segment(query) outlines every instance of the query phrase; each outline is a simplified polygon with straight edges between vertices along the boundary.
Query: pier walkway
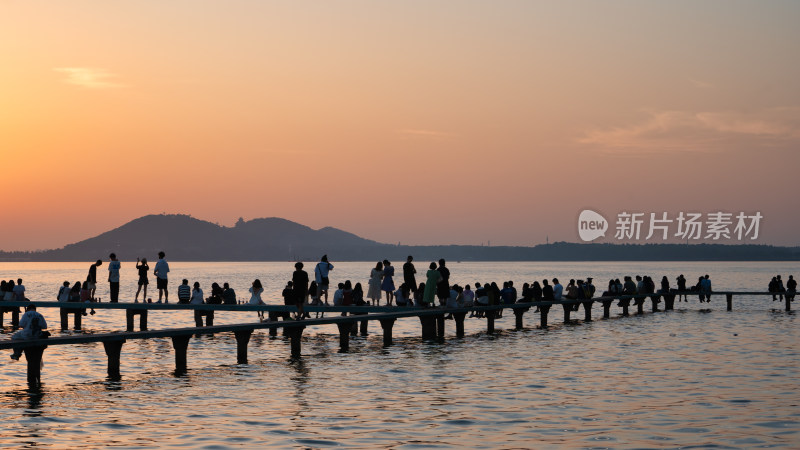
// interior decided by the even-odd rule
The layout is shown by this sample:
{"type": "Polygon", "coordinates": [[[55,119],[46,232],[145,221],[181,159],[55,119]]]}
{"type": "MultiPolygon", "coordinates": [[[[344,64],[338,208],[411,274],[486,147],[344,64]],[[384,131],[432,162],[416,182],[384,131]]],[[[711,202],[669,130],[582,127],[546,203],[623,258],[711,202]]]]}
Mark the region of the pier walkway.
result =
{"type": "MultiPolygon", "coordinates": [[[[83,308],[126,310],[127,324],[126,331],[107,333],[54,336],[45,339],[0,341],[0,349],[22,348],[27,358],[28,383],[34,385],[40,383],[42,354],[48,346],[102,342],[108,358],[108,377],[116,378],[120,377],[120,356],[122,347],[126,340],[160,338],[171,338],[175,352],[175,374],[184,373],[187,369],[187,349],[191,336],[233,332],[237,342],[237,363],[247,364],[247,346],[254,330],[266,329],[275,337],[280,327],[291,342],[292,357],[300,357],[303,330],[308,326],[337,325],[340,339],[340,352],[349,351],[349,337],[359,332],[366,336],[368,321],[377,321],[382,325],[384,346],[392,345],[392,328],[397,319],[419,317],[423,339],[443,339],[445,335],[445,314],[452,314],[456,328],[456,337],[464,337],[464,323],[467,313],[474,312],[483,313],[489,335],[494,332],[494,322],[498,311],[509,309],[514,313],[516,329],[523,329],[523,315],[535,306],[540,315],[540,327],[546,330],[551,306],[562,305],[565,324],[572,320],[571,315],[582,304],[584,311],[584,321],[591,321],[594,302],[602,305],[604,318],[610,318],[610,308],[615,301],[622,310],[622,316],[629,316],[629,308],[636,307],[636,314],[643,314],[645,301],[651,300],[651,311],[657,312],[662,301],[665,312],[673,309],[675,297],[679,295],[698,296],[698,291],[679,292],[597,297],[589,299],[549,301],[455,308],[432,308],[385,306],[305,306],[306,312],[349,313],[325,318],[297,320],[277,320],[281,317],[298,311],[296,307],[279,305],[201,304],[197,305],[170,303],[161,304],[145,303],[81,303],[40,301],[22,302],[16,301],[0,302],[2,308],[22,307],[34,304],[39,308],[59,308],[61,312],[61,329],[68,329],[68,316],[73,314],[75,329],[81,329],[80,317],[83,308]],[[149,311],[171,311],[190,310],[195,312],[197,327],[147,330],[147,315],[149,311]],[[213,325],[214,313],[220,311],[266,311],[270,317],[269,321],[226,325],[213,325]],[[140,331],[132,330],[136,314],[139,318],[140,331]],[[202,326],[202,318],[206,318],[206,326],[202,326]]],[[[710,294],[716,296],[725,295],[727,311],[733,310],[733,296],[764,296],[783,295],[785,299],[785,311],[791,311],[791,301],[785,295],[766,292],[717,291],[710,294]]],[[[12,330],[18,323],[18,313],[12,311],[12,330]]],[[[4,313],[0,312],[0,326],[4,313]]]]}

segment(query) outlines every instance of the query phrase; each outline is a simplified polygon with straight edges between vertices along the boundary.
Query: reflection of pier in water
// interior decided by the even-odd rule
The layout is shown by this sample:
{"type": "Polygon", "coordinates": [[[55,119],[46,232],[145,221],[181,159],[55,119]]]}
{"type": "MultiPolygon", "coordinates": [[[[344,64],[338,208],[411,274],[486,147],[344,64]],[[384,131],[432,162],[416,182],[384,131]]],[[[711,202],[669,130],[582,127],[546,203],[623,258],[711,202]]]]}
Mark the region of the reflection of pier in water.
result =
{"type": "MultiPolygon", "coordinates": [[[[74,315],[73,323],[76,330],[81,330],[81,315],[84,308],[126,310],[127,332],[61,336],[32,340],[0,341],[0,349],[23,348],[27,361],[27,377],[30,385],[39,385],[41,376],[41,361],[44,350],[50,345],[69,345],[102,342],[108,358],[108,376],[113,379],[120,378],[120,358],[122,346],[129,339],[171,338],[175,352],[175,373],[181,374],[187,371],[187,348],[192,335],[234,332],[237,344],[237,363],[247,364],[247,347],[254,330],[267,329],[270,336],[276,336],[279,327],[290,340],[292,357],[300,357],[303,330],[308,326],[337,325],[339,332],[340,353],[349,351],[349,337],[357,334],[368,335],[368,321],[378,321],[383,331],[384,346],[392,346],[392,331],[395,320],[417,316],[420,320],[422,340],[445,339],[445,314],[452,314],[456,328],[456,338],[463,338],[466,314],[472,312],[483,313],[489,335],[494,333],[494,324],[498,311],[509,309],[515,314],[515,328],[523,329],[523,315],[535,306],[540,315],[540,328],[547,329],[550,307],[562,305],[564,322],[572,322],[571,314],[582,305],[584,310],[584,321],[591,321],[594,302],[603,306],[603,318],[609,318],[611,305],[617,300],[623,316],[629,316],[629,307],[636,307],[636,314],[643,314],[645,302],[650,299],[652,312],[658,312],[663,298],[664,312],[674,309],[675,297],[681,295],[693,296],[700,295],[698,291],[677,292],[613,296],[557,301],[547,301],[455,308],[431,308],[376,306],[306,306],[304,311],[351,314],[318,319],[287,320],[289,315],[297,312],[296,306],[203,304],[101,303],[73,303],[66,307],[64,302],[1,302],[0,323],[2,327],[4,311],[12,313],[12,329],[17,329],[19,318],[17,308],[34,304],[39,308],[61,308],[61,329],[67,331],[69,315],[74,315]],[[168,310],[194,310],[197,327],[156,330],[147,330],[148,311],[164,311],[168,310]],[[262,322],[213,326],[214,313],[218,311],[264,311],[269,313],[270,321],[262,322]],[[134,331],[134,319],[138,314],[140,331],[134,331]],[[202,326],[204,316],[207,326],[202,326]]],[[[710,295],[726,295],[727,311],[733,310],[733,295],[770,296],[781,295],[785,297],[785,311],[791,311],[791,298],[784,293],[714,291],[710,295]]]]}

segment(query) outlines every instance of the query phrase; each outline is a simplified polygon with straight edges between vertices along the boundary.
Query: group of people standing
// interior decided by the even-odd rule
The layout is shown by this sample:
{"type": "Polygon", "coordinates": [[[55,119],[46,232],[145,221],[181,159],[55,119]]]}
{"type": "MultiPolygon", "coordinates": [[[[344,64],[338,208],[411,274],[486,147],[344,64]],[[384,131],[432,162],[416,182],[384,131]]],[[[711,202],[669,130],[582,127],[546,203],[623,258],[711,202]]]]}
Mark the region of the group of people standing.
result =
{"type": "Polygon", "coordinates": [[[788,300],[793,301],[797,288],[797,283],[791,274],[788,278],[785,287],[781,275],[775,275],[768,284],[768,292],[774,293],[772,294],[773,301],[780,300],[782,301],[785,295],[788,300]]]}

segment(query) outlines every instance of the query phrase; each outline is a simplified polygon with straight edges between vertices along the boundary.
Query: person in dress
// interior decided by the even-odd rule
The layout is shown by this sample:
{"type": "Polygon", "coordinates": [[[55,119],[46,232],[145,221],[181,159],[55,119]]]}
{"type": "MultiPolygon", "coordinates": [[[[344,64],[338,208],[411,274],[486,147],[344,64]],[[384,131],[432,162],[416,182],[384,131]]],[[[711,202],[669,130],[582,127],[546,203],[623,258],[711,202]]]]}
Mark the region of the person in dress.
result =
{"type": "MultiPolygon", "coordinates": [[[[426,281],[424,290],[423,303],[425,307],[430,307],[433,305],[437,292],[437,287],[442,278],[441,274],[437,269],[436,262],[430,262],[429,269],[426,273],[426,281]]],[[[449,289],[448,291],[448,297],[449,295],[449,289]]]]}
{"type": "Polygon", "coordinates": [[[383,277],[383,265],[380,261],[376,263],[376,267],[371,270],[370,274],[369,287],[368,291],[367,296],[371,301],[373,305],[378,305],[382,295],[381,292],[381,281],[383,277]]]}
{"type": "MultiPolygon", "coordinates": [[[[261,298],[261,296],[264,290],[262,284],[259,279],[255,279],[252,285],[249,289],[250,294],[251,292],[251,297],[248,304],[255,305],[263,305],[265,304],[261,298]]],[[[257,314],[259,321],[264,322],[264,311],[258,311],[257,314]]]]}
{"type": "Polygon", "coordinates": [[[304,266],[302,262],[297,262],[295,265],[295,270],[292,277],[295,300],[295,304],[298,310],[297,320],[301,320],[305,318],[304,303],[308,290],[309,280],[308,273],[303,268],[304,266]]]}
{"type": "Polygon", "coordinates": [[[395,286],[393,280],[394,272],[394,268],[388,260],[384,260],[383,263],[384,268],[383,271],[383,280],[381,286],[382,291],[386,292],[387,306],[391,306],[393,301],[395,286]]]}

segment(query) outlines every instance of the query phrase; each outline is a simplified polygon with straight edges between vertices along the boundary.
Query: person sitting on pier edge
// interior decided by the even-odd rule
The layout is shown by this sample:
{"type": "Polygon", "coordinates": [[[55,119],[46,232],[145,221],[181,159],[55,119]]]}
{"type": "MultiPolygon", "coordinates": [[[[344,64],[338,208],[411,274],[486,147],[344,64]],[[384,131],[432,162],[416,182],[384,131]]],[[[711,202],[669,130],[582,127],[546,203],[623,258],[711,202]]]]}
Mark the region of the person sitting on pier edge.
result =
{"type": "Polygon", "coordinates": [[[12,289],[14,296],[14,300],[19,301],[28,301],[25,295],[26,288],[22,283],[23,280],[21,278],[17,278],[17,284],[12,289]]]}
{"type": "MultiPolygon", "coordinates": [[[[265,304],[261,298],[261,296],[264,290],[262,284],[259,279],[255,279],[248,291],[251,293],[251,299],[249,300],[249,304],[254,305],[263,305],[265,304]]],[[[264,320],[264,311],[257,311],[257,316],[262,323],[264,320]]]]}
{"type": "Polygon", "coordinates": [[[518,302],[523,303],[527,303],[532,301],[532,295],[530,291],[530,287],[529,283],[523,283],[522,290],[522,298],[518,300],[518,302]]]}
{"type": "Polygon", "coordinates": [[[408,296],[410,292],[407,290],[406,283],[402,283],[397,289],[394,293],[395,302],[396,306],[401,307],[409,306],[408,305],[409,300],[408,296]]]}
{"type": "Polygon", "coordinates": [[[183,279],[181,285],[179,285],[177,293],[178,299],[178,304],[189,304],[191,300],[191,289],[188,279],[183,279]]]}
{"type": "MultiPolygon", "coordinates": [[[[777,282],[777,292],[781,293],[780,294],[778,299],[783,300],[783,294],[786,290],[784,286],[783,281],[780,274],[776,276],[777,282]]],[[[21,280],[17,280],[20,281],[21,283],[21,280]]]]}
{"type": "MultiPolygon", "coordinates": [[[[286,286],[282,292],[282,296],[284,300],[284,306],[294,306],[294,290],[292,281],[288,281],[286,286]]],[[[280,318],[281,316],[283,320],[288,320],[292,315],[287,311],[279,314],[280,318]]]]}
{"type": "Polygon", "coordinates": [[[320,262],[315,267],[315,280],[317,287],[316,295],[320,298],[324,296],[325,304],[329,303],[328,302],[329,275],[329,271],[334,269],[333,265],[329,263],[327,253],[321,257],[320,262]]]}
{"type": "MultiPolygon", "coordinates": [[[[26,311],[19,320],[19,327],[22,329],[13,334],[11,340],[22,340],[39,339],[48,337],[50,333],[46,331],[47,325],[45,318],[41,314],[36,311],[36,306],[33,304],[26,307],[26,311]]],[[[11,358],[18,361],[23,352],[23,347],[14,348],[11,358]]]]}
{"type": "Polygon", "coordinates": [[[213,282],[211,288],[211,296],[207,299],[206,304],[222,304],[223,300],[222,298],[223,290],[217,282],[213,282]]]}
{"type": "Polygon", "coordinates": [[[302,270],[304,266],[302,262],[297,262],[295,265],[295,270],[292,277],[295,303],[298,310],[296,320],[301,320],[305,318],[304,305],[304,301],[307,295],[309,279],[307,271],[302,270]]]}
{"type": "Polygon", "coordinates": [[[556,301],[561,301],[563,297],[563,286],[558,282],[560,281],[556,278],[552,278],[553,286],[552,288],[553,292],[553,300],[556,301]]]}
{"type": "Polygon", "coordinates": [[[425,283],[421,281],[414,292],[413,297],[415,306],[420,307],[425,307],[423,300],[424,296],[425,288],[425,283]]]}
{"type": "MultiPolygon", "coordinates": [[[[622,294],[627,296],[630,295],[635,295],[637,292],[637,288],[636,283],[632,280],[631,276],[625,276],[624,278],[625,282],[624,282],[622,294]]],[[[618,306],[626,307],[630,305],[630,298],[626,299],[620,299],[618,306]]]]}
{"type": "Polygon", "coordinates": [[[223,291],[222,296],[224,304],[237,304],[237,300],[236,295],[234,289],[230,288],[229,283],[225,282],[223,285],[223,291]]]}
{"type": "Polygon", "coordinates": [[[69,300],[70,283],[68,281],[64,281],[62,286],[59,289],[59,291],[57,297],[57,301],[62,302],[68,302],[69,300]]]}
{"type": "Polygon", "coordinates": [[[777,278],[775,275],[770,281],[768,285],[768,292],[773,293],[773,295],[772,296],[773,302],[777,300],[777,295],[775,294],[774,293],[778,292],[777,287],[777,278]]]}
{"type": "MultiPolygon", "coordinates": [[[[214,311],[212,310],[205,311],[195,310],[194,313],[195,323],[197,327],[203,327],[203,316],[206,316],[206,326],[213,326],[214,311]]],[[[204,295],[199,282],[195,282],[193,286],[190,304],[204,304],[204,295]]]]}
{"type": "Polygon", "coordinates": [[[786,296],[788,300],[793,301],[795,296],[797,286],[797,282],[796,281],[793,277],[793,275],[789,275],[789,277],[786,284],[786,296]]]}
{"type": "Polygon", "coordinates": [[[365,306],[366,304],[364,297],[363,288],[361,283],[356,283],[353,289],[353,304],[356,306],[365,306]]]}
{"type": "Polygon", "coordinates": [[[596,291],[596,289],[594,285],[593,284],[593,278],[588,276],[584,285],[586,292],[586,298],[589,299],[593,298],[596,291]]]}
{"type": "Polygon", "coordinates": [[[616,288],[615,280],[614,279],[610,279],[608,283],[608,285],[607,290],[602,293],[602,296],[606,297],[607,296],[613,296],[617,293],[616,288]]]}
{"type": "MultiPolygon", "coordinates": [[[[476,288],[475,291],[476,304],[479,306],[488,306],[490,302],[487,289],[484,285],[483,287],[480,282],[476,282],[475,285],[476,288]]],[[[484,315],[484,311],[480,311],[471,313],[470,317],[482,318],[484,315]]]]}
{"type": "Polygon", "coordinates": [[[461,293],[463,305],[465,307],[470,307],[474,306],[475,292],[471,290],[471,286],[467,283],[461,293]]]}
{"type": "Polygon", "coordinates": [[[440,280],[442,279],[441,274],[436,268],[436,262],[430,262],[429,269],[426,273],[426,279],[424,291],[423,302],[424,303],[419,306],[428,307],[434,306],[433,305],[437,291],[437,286],[440,280]]]}
{"type": "MultiPolygon", "coordinates": [[[[352,285],[350,280],[346,280],[343,286],[342,293],[342,298],[341,302],[342,306],[353,306],[353,296],[352,285]]],[[[346,316],[348,312],[343,312],[341,316],[346,316]]]]}
{"type": "MultiPolygon", "coordinates": [[[[681,274],[676,278],[677,284],[677,288],[679,292],[686,292],[687,290],[686,284],[686,280],[683,274],[681,274]]],[[[683,297],[684,302],[688,302],[688,298],[686,294],[685,293],[683,294],[678,296],[678,301],[680,302],[681,301],[681,297],[683,297]]]]}
{"type": "MultiPolygon", "coordinates": [[[[542,301],[543,297],[543,291],[541,286],[538,281],[534,281],[530,288],[530,301],[534,302],[538,302],[542,301]]],[[[539,308],[537,305],[535,312],[539,312],[539,308]]]]}
{"type": "Polygon", "coordinates": [[[135,297],[135,303],[138,303],[138,297],[140,291],[144,290],[143,297],[143,302],[147,304],[147,287],[149,283],[148,278],[149,267],[146,258],[141,259],[137,258],[137,262],[135,266],[138,272],[138,288],[135,297]]]}
{"type": "Polygon", "coordinates": [[[543,280],[542,295],[542,301],[555,301],[555,292],[553,288],[549,283],[550,282],[546,279],[543,280]]]}
{"type": "Polygon", "coordinates": [[[344,287],[344,283],[338,283],[337,285],[337,289],[334,293],[333,300],[333,306],[342,306],[343,293],[344,287]]]}

